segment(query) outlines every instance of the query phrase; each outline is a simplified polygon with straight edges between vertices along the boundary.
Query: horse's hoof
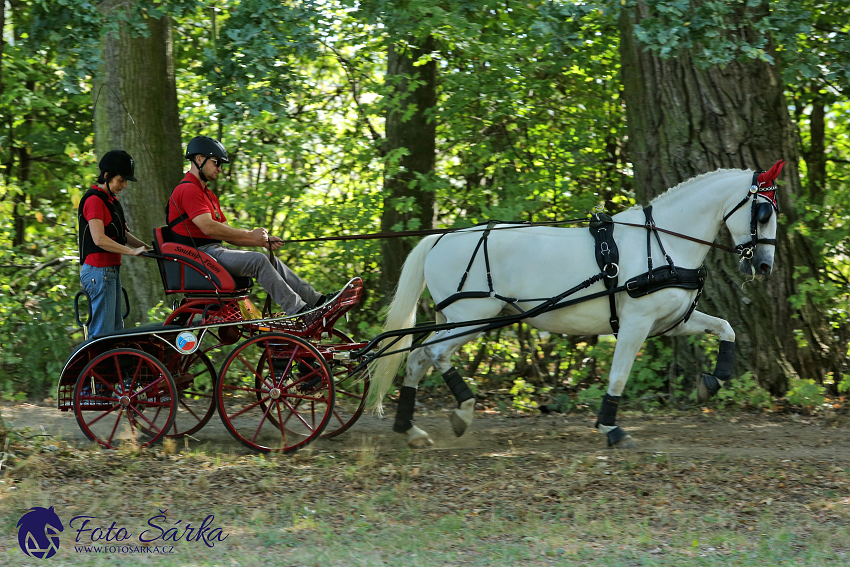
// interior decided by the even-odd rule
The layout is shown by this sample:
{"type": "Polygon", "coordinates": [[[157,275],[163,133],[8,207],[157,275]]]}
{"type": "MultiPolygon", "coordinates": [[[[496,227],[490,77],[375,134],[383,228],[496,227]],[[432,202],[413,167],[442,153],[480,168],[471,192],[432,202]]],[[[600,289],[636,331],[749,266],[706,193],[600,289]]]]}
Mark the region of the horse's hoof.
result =
{"type": "Polygon", "coordinates": [[[475,398],[467,400],[460,404],[459,408],[454,410],[450,415],[450,421],[455,434],[459,437],[463,435],[473,419],[473,414],[475,402],[475,398]]]}
{"type": "Polygon", "coordinates": [[[718,379],[714,375],[703,373],[697,381],[697,389],[698,399],[700,403],[705,403],[715,395],[720,390],[721,385],[718,379]]]}
{"type": "Polygon", "coordinates": [[[637,449],[637,444],[633,440],[631,436],[627,434],[623,439],[613,444],[609,444],[609,447],[615,449],[620,450],[624,450],[637,449]]]}
{"type": "Polygon", "coordinates": [[[450,415],[450,421],[455,435],[459,437],[463,435],[469,424],[462,419],[456,412],[457,410],[450,415]]]}
{"type": "Polygon", "coordinates": [[[419,437],[412,439],[408,440],[408,445],[410,448],[419,449],[426,448],[432,446],[434,443],[432,439],[426,435],[425,437],[419,437]]]}
{"type": "Polygon", "coordinates": [[[407,431],[408,441],[408,446],[416,449],[425,448],[433,445],[434,443],[427,433],[414,425],[407,431]]]}
{"type": "Polygon", "coordinates": [[[626,433],[623,429],[618,426],[611,430],[606,434],[609,448],[622,449],[635,449],[637,446],[632,439],[630,435],[626,433]]]}

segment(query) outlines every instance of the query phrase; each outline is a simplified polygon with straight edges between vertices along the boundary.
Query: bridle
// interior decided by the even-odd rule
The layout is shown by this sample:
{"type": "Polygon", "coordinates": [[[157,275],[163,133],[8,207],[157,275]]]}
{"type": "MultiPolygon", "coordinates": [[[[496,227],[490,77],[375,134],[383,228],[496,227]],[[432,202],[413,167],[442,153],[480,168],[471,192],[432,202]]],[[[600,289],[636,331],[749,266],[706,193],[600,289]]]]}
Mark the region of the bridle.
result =
{"type": "Polygon", "coordinates": [[[774,180],[770,181],[770,185],[760,186],[763,184],[758,181],[758,175],[765,173],[764,171],[756,171],[753,175],[752,183],[745,197],[723,217],[724,223],[740,208],[752,198],[750,232],[751,241],[736,245],[734,251],[744,259],[750,259],[754,256],[755,250],[758,244],[776,245],[776,239],[759,238],[757,233],[758,225],[767,223],[775,210],[778,216],[779,210],[776,194],[777,187],[774,180]],[[759,202],[758,197],[764,198],[768,202],[759,202]]]}

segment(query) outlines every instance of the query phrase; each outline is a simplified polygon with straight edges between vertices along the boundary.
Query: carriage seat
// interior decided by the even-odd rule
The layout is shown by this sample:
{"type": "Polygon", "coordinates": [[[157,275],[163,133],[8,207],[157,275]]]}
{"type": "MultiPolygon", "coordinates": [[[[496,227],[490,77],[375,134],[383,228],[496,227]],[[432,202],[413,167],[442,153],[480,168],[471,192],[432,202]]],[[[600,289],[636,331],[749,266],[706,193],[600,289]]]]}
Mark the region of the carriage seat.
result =
{"type": "Polygon", "coordinates": [[[204,295],[217,294],[237,295],[247,293],[254,284],[251,278],[231,275],[211,256],[198,249],[171,241],[171,231],[167,226],[154,228],[153,248],[156,254],[167,259],[157,258],[160,273],[166,294],[181,293],[193,295],[204,295]]]}

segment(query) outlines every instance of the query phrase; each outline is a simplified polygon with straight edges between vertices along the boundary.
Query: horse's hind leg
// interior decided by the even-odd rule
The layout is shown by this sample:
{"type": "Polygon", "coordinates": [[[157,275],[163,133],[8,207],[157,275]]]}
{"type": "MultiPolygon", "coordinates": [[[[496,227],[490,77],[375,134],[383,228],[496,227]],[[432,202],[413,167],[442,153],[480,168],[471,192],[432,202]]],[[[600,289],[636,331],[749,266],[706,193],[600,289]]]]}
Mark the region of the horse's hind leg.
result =
{"type": "Polygon", "coordinates": [[[420,448],[434,444],[427,433],[413,424],[413,418],[415,406],[415,400],[418,384],[433,365],[424,348],[413,350],[408,359],[404,381],[400,390],[397,411],[393,429],[397,433],[406,434],[408,445],[414,448],[420,448]]]}
{"type": "Polygon", "coordinates": [[[735,333],[727,321],[703,313],[695,310],[688,321],[679,325],[668,333],[669,336],[709,333],[717,335],[720,339],[720,346],[715,369],[713,374],[702,374],[698,380],[697,385],[698,400],[702,403],[707,401],[717,393],[732,376],[735,346],[735,333]]]}
{"type": "MultiPolygon", "coordinates": [[[[451,364],[451,357],[458,348],[475,337],[468,335],[463,335],[426,347],[436,369],[440,372],[455,398],[459,407],[453,411],[450,418],[454,433],[459,437],[464,433],[473,420],[475,401],[472,391],[458,372],[451,364]]],[[[436,333],[435,338],[451,336],[456,333],[464,333],[463,328],[436,333]]]]}

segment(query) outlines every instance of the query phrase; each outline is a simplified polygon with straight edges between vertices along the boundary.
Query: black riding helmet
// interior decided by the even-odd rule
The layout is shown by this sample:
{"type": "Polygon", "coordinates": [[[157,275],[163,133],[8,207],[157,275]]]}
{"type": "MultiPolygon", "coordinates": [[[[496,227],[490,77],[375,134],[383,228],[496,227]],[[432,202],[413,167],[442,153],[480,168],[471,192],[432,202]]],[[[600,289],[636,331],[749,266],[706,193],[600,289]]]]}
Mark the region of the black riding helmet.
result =
{"type": "Polygon", "coordinates": [[[225,163],[229,161],[226,148],[216,139],[206,136],[197,136],[188,143],[185,157],[191,161],[193,155],[203,155],[205,159],[198,168],[201,181],[206,182],[208,181],[202,170],[208,159],[212,158],[216,158],[225,163]]]}
{"type": "Polygon", "coordinates": [[[102,183],[106,181],[105,174],[110,172],[111,176],[120,175],[129,181],[136,182],[137,180],[134,174],[134,161],[128,152],[122,150],[111,150],[104,155],[99,162],[100,177],[97,182],[102,183]]]}

